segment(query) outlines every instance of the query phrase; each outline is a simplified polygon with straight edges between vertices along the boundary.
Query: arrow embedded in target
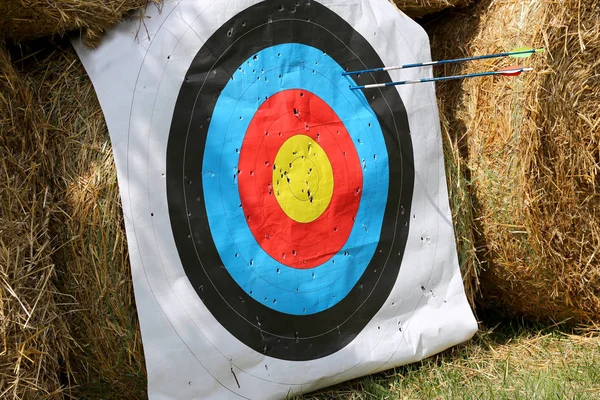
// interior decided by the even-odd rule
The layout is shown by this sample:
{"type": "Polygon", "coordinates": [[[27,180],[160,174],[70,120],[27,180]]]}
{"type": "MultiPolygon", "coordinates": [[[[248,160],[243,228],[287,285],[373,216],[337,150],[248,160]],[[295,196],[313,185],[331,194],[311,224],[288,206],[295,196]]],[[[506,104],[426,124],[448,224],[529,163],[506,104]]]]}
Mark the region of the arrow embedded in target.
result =
{"type": "Polygon", "coordinates": [[[478,77],[499,75],[502,76],[517,76],[524,72],[533,71],[533,68],[525,68],[518,66],[512,66],[497,71],[493,71],[478,73],[432,78],[426,78],[415,80],[411,80],[373,84],[357,86],[351,86],[350,90],[367,89],[376,88],[389,86],[393,86],[442,81],[445,81],[478,77]]]}
{"type": "Polygon", "coordinates": [[[544,53],[546,49],[542,48],[535,49],[526,47],[521,47],[508,52],[476,56],[463,58],[443,60],[403,65],[360,70],[347,72],[342,73],[345,76],[384,71],[414,68],[439,65],[465,62],[486,59],[505,57],[518,58],[528,58],[537,53],[544,53]]]}

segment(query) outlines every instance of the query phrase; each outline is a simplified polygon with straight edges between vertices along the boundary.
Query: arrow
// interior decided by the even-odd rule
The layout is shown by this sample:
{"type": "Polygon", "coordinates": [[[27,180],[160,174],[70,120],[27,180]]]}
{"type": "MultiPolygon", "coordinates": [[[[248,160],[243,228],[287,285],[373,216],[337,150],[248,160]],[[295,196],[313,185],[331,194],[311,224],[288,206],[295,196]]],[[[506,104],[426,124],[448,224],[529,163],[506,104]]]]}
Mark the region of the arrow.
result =
{"type": "Polygon", "coordinates": [[[525,47],[521,47],[509,52],[494,54],[476,56],[472,57],[435,61],[398,66],[394,66],[377,68],[346,72],[341,73],[344,76],[351,75],[355,75],[374,72],[413,68],[429,66],[464,62],[478,60],[503,57],[522,58],[527,58],[536,53],[542,53],[546,51],[543,48],[535,49],[525,47]]]}
{"type": "Polygon", "coordinates": [[[411,80],[364,85],[360,86],[351,86],[350,90],[367,89],[401,85],[422,83],[452,80],[496,75],[507,76],[517,76],[524,72],[533,71],[533,68],[525,68],[518,66],[512,66],[496,71],[469,74],[432,78],[427,78],[416,80],[411,80]]]}

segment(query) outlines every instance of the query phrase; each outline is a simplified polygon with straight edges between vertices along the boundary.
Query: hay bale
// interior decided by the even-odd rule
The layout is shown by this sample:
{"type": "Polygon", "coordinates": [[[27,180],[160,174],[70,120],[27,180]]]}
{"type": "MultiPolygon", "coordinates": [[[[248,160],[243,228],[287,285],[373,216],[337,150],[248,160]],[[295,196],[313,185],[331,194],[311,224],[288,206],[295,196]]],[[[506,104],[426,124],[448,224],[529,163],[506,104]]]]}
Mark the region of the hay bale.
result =
{"type": "Polygon", "coordinates": [[[48,126],[38,101],[28,81],[14,69],[4,48],[0,45],[0,269],[0,393],[2,398],[26,399],[37,398],[60,398],[63,386],[59,372],[66,366],[67,352],[70,340],[64,317],[72,300],[69,296],[59,294],[56,285],[58,271],[53,258],[53,251],[61,245],[51,232],[51,221],[60,212],[59,197],[50,183],[56,165],[51,154],[58,143],[49,133],[48,126]]]}
{"type": "MultiPolygon", "coordinates": [[[[567,0],[560,2],[545,0],[485,0],[469,12],[459,13],[444,21],[430,21],[429,26],[435,58],[449,58],[506,51],[519,46],[542,46],[548,49],[547,55],[534,57],[521,63],[536,67],[536,72],[515,79],[499,78],[475,79],[437,86],[449,123],[452,142],[467,169],[463,174],[477,214],[473,227],[479,256],[482,261],[480,308],[494,307],[514,316],[523,316],[546,320],[570,320],[582,323],[600,323],[600,82],[600,65],[597,61],[600,51],[600,0],[567,0]]],[[[510,65],[512,60],[497,59],[449,67],[438,72],[448,74],[475,72],[510,65]]]]}
{"type": "Polygon", "coordinates": [[[463,7],[473,2],[475,0],[393,0],[399,9],[411,17],[415,18],[434,13],[439,12],[448,8],[463,7]]]}
{"type": "Polygon", "coordinates": [[[57,262],[69,271],[61,289],[75,297],[83,312],[72,314],[69,323],[74,338],[81,348],[75,350],[76,359],[72,363],[73,376],[82,386],[83,392],[96,390],[105,398],[146,398],[146,376],[139,324],[137,319],[124,225],[112,148],[103,114],[92,84],[74,51],[70,49],[48,59],[44,64],[53,70],[53,81],[47,81],[41,89],[47,96],[44,106],[51,123],[60,124],[65,134],[61,156],[65,161],[61,166],[60,180],[55,183],[64,195],[65,210],[69,216],[61,221],[63,241],[71,240],[57,254],[57,262]]]}
{"type": "Polygon", "coordinates": [[[82,31],[91,42],[97,40],[103,32],[122,19],[126,13],[143,8],[149,0],[13,0],[0,2],[0,36],[4,35],[9,38],[19,41],[55,35],[63,35],[68,32],[75,31],[82,31]]]}
{"type": "Polygon", "coordinates": [[[68,348],[69,370],[64,372],[70,380],[70,391],[76,398],[131,399],[147,397],[145,368],[139,324],[137,318],[115,166],[106,124],[92,84],[73,49],[67,44],[35,62],[28,69],[28,75],[38,94],[42,111],[59,143],[53,154],[56,163],[55,174],[52,184],[58,195],[62,212],[51,221],[54,235],[62,244],[52,257],[62,276],[57,288],[72,297],[71,312],[62,319],[67,323],[72,339],[68,348]]]}
{"type": "Polygon", "coordinates": [[[146,379],[139,327],[137,320],[115,168],[106,125],[92,85],[70,44],[54,49],[47,43],[35,48],[20,46],[22,62],[13,67],[4,50],[0,51],[0,170],[2,174],[0,204],[0,339],[3,344],[0,365],[0,393],[9,393],[16,399],[57,397],[94,398],[144,398],[146,394],[146,379]]]}
{"type": "MultiPolygon", "coordinates": [[[[481,263],[475,247],[476,235],[473,226],[475,222],[475,207],[473,203],[469,174],[469,168],[466,162],[465,151],[460,138],[456,136],[456,119],[452,118],[452,112],[457,106],[456,97],[448,96],[438,99],[438,104],[440,108],[440,120],[442,135],[446,180],[456,242],[458,259],[466,295],[473,311],[477,314],[476,300],[480,287],[480,279],[481,263]]],[[[456,82],[447,82],[446,85],[456,85],[456,82]]],[[[448,94],[444,90],[441,94],[448,94]]]]}

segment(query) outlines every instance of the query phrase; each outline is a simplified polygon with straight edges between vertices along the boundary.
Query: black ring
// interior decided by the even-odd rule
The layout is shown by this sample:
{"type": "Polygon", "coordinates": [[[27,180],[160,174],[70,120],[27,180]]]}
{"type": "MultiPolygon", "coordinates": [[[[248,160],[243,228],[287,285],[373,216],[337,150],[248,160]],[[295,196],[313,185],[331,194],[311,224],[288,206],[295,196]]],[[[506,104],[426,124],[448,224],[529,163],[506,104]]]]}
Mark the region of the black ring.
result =
{"type": "MultiPolygon", "coordinates": [[[[389,191],[379,243],[373,257],[361,278],[347,296],[333,307],[319,313],[303,316],[280,313],[250,298],[236,283],[223,265],[212,238],[205,208],[201,168],[210,118],[221,91],[237,69],[244,61],[264,48],[287,43],[301,43],[324,51],[340,65],[350,70],[383,66],[383,62],[369,43],[342,18],[328,8],[314,1],[263,1],[236,15],[214,33],[196,55],[187,73],[176,103],[167,147],[167,194],[170,218],[175,241],[186,275],[208,309],[224,328],[247,346],[270,357],[296,361],[317,359],[335,353],[351,342],[382,307],[396,282],[408,236],[414,181],[414,160],[407,115],[401,99],[395,87],[365,93],[381,125],[388,153],[390,173],[389,191]]],[[[391,81],[388,72],[360,76],[355,80],[360,84],[391,81]]]]}

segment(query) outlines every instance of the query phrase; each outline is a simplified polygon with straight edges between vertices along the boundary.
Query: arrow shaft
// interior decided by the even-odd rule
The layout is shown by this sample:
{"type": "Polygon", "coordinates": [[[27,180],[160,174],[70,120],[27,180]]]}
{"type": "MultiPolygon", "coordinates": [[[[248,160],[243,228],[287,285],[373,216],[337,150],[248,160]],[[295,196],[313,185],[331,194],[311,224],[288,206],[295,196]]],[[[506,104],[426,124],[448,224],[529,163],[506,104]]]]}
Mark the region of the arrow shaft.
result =
{"type": "Polygon", "coordinates": [[[529,71],[533,68],[519,68],[514,70],[508,71],[494,71],[450,76],[431,78],[425,78],[417,80],[409,80],[394,82],[390,82],[357,86],[350,87],[351,90],[365,89],[378,88],[382,87],[403,85],[433,82],[445,81],[461,79],[472,78],[496,75],[506,75],[511,72],[519,72],[529,71]]]}
{"type": "Polygon", "coordinates": [[[493,54],[483,55],[461,58],[418,63],[395,66],[377,68],[352,71],[343,73],[343,76],[385,71],[414,68],[429,66],[458,63],[479,60],[496,58],[536,53],[540,49],[528,49],[526,50],[516,51],[493,54]]]}

